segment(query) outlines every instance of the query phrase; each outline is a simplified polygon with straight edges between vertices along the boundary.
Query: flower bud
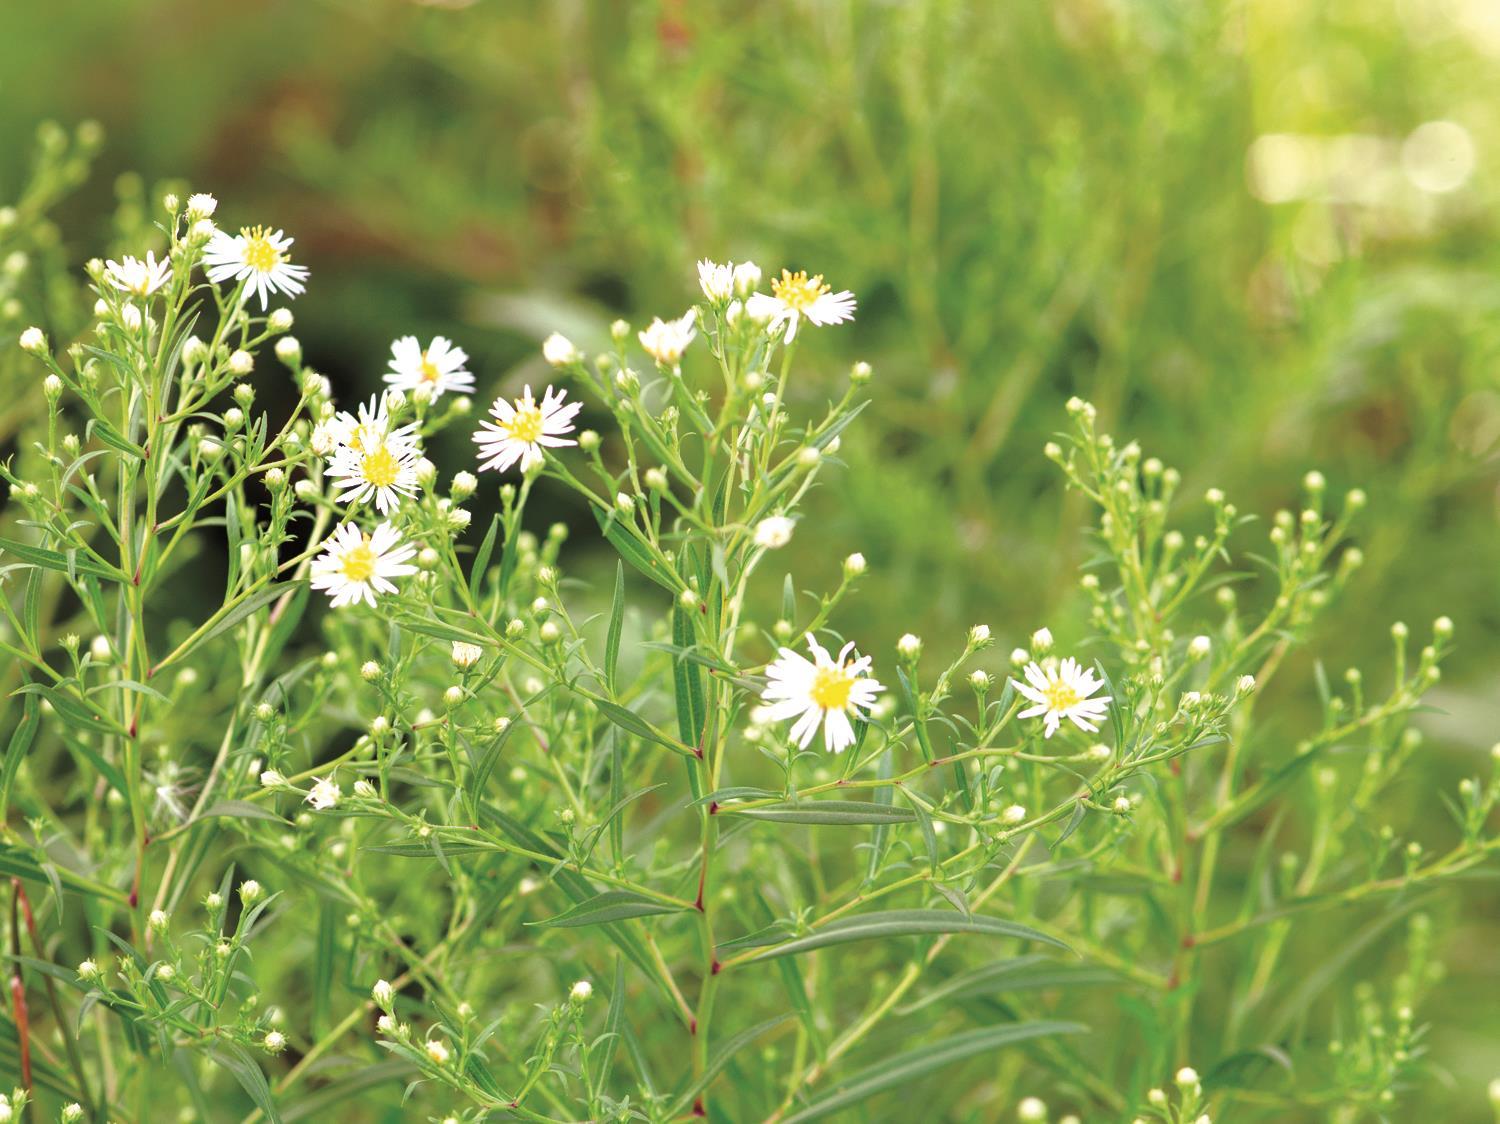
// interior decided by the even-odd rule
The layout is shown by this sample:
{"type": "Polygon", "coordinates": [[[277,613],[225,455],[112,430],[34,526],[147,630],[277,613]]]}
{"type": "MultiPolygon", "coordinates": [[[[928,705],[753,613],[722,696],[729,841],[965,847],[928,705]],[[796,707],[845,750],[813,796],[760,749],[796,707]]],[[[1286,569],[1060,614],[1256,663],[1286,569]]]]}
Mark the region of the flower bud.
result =
{"type": "Polygon", "coordinates": [[[571,341],[559,333],[554,332],[545,339],[541,348],[545,361],[554,367],[561,367],[579,362],[582,358],[582,354],[571,341]]]}
{"type": "Polygon", "coordinates": [[[897,643],[898,653],[907,660],[915,660],[920,654],[922,647],[922,643],[919,637],[911,633],[901,635],[897,643]]]}
{"type": "Polygon", "coordinates": [[[24,350],[35,355],[42,355],[47,349],[47,338],[40,328],[32,326],[25,329],[19,337],[19,346],[24,350]]]}
{"type": "Polygon", "coordinates": [[[284,308],[277,308],[271,312],[267,320],[267,326],[272,332],[283,333],[290,330],[294,322],[294,318],[290,309],[284,308]]]}
{"type": "Polygon", "coordinates": [[[274,350],[277,358],[283,363],[289,366],[293,366],[300,360],[302,353],[300,341],[294,336],[287,335],[277,340],[274,350]]]}
{"type": "Polygon", "coordinates": [[[846,578],[853,578],[863,575],[868,567],[864,554],[856,552],[847,556],[843,564],[843,572],[846,578]]]}
{"type": "Polygon", "coordinates": [[[1054,642],[1052,634],[1048,628],[1044,627],[1035,631],[1031,638],[1031,649],[1039,654],[1044,654],[1051,650],[1054,642]]]}

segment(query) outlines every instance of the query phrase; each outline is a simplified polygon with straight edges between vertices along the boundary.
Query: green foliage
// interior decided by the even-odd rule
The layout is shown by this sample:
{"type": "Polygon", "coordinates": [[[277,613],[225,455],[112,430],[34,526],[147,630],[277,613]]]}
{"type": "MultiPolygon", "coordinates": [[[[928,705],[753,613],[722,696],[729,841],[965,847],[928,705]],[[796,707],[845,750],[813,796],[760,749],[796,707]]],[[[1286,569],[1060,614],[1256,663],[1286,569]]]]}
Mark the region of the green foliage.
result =
{"type": "Polygon", "coordinates": [[[76,1099],[89,1119],[675,1119],[883,1119],[917,1103],[931,1119],[1050,1119],[1484,1119],[1495,968],[1471,950],[1490,943],[1497,633],[1495,205],[1492,25],[1474,3],[1259,5],[694,4],[534,6],[330,0],[206,13],[182,0],[18,9],[0,49],[10,95],[0,122],[0,348],[0,461],[10,493],[0,519],[0,872],[14,880],[0,930],[23,997],[0,1010],[0,1083],[30,1086],[47,1121],[76,1099]],[[501,488],[460,486],[472,425],[455,396],[401,407],[441,472],[397,517],[421,568],[375,606],[331,611],[306,579],[329,530],[346,517],[312,445],[327,401],[368,399],[393,335],[447,333],[470,349],[481,403],[550,377],[535,344],[560,329],[588,356],[558,373],[603,438],[501,488]],[[799,332],[795,365],[711,301],[680,374],[646,361],[611,320],[680,312],[700,255],[818,268],[861,301],[855,325],[799,332]],[[267,318],[204,286],[185,224],[159,206],[184,175],[224,197],[223,221],[285,224],[315,275],[284,362],[267,318]],[[795,746],[759,709],[767,662],[807,631],[872,655],[882,703],[843,756],[795,746]],[[1114,698],[1096,738],[1022,719],[1007,653],[1046,623],[1114,698]],[[139,329],[87,258],[171,253],[175,278],[139,329]],[[1435,187],[1421,125],[1457,121],[1479,158],[1458,185],[1435,187]],[[751,528],[773,510],[797,518],[790,544],[756,557],[751,528]],[[10,345],[32,323],[45,331],[46,357],[10,345]],[[834,374],[855,354],[873,362],[869,385],[834,374]],[[773,431],[754,399],[774,389],[784,416],[773,431]],[[1431,639],[1392,622],[1440,615],[1431,639]],[[249,877],[268,892],[248,909],[235,890],[249,877]],[[377,978],[395,981],[388,1012],[370,998],[377,978]],[[248,379],[229,370],[235,349],[257,356],[248,379]],[[306,803],[331,777],[338,804],[306,803]],[[767,452],[744,472],[740,439],[767,452]]]}

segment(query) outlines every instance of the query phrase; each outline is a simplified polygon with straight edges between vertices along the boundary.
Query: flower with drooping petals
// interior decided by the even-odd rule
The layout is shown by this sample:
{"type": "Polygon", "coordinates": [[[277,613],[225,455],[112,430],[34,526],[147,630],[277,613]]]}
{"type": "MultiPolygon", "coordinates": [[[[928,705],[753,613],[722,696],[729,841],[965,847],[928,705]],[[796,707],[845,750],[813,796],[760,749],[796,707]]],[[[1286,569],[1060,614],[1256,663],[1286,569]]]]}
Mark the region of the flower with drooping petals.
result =
{"type": "Polygon", "coordinates": [[[638,338],[644,350],[662,366],[677,368],[683,354],[695,336],[696,309],[691,309],[677,320],[663,321],[658,317],[645,329],[638,333],[638,338]]]}
{"type": "Polygon", "coordinates": [[[470,393],[475,389],[474,377],[465,367],[469,356],[444,336],[435,336],[427,348],[421,348],[417,337],[408,335],[393,341],[388,373],[384,375],[384,382],[401,391],[414,391],[420,387],[427,387],[434,401],[446,391],[470,393]]]}
{"type": "Polygon", "coordinates": [[[831,286],[824,283],[821,274],[809,277],[804,270],[794,274],[783,268],[780,278],[773,278],[771,284],[772,294],[754,293],[746,301],[746,311],[754,318],[767,321],[769,331],[774,333],[784,329],[784,342],[792,342],[802,317],[820,327],[853,319],[857,301],[850,291],[832,292],[831,286]]]}
{"type": "Polygon", "coordinates": [[[331,777],[315,780],[304,801],[309,804],[316,810],[325,810],[336,806],[341,796],[340,786],[331,777]]]}
{"type": "Polygon", "coordinates": [[[141,298],[148,296],[169,282],[171,278],[170,260],[157,261],[153,252],[148,251],[144,260],[131,256],[124,256],[120,262],[108,261],[105,267],[105,276],[115,288],[141,298]]]}
{"type": "Polygon", "coordinates": [[[697,270],[700,287],[705,296],[709,301],[717,304],[727,302],[733,294],[735,267],[733,263],[719,264],[704,258],[697,263],[697,270]]]}

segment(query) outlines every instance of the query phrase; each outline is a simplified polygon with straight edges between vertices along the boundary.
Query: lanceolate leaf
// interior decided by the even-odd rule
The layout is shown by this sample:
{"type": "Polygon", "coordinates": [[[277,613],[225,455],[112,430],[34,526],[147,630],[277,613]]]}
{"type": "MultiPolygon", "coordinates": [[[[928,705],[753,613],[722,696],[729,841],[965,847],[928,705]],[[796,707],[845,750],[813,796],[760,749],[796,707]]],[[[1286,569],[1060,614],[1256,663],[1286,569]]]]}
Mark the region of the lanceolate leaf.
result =
{"type": "Polygon", "coordinates": [[[748,808],[737,808],[732,805],[720,808],[720,814],[777,822],[832,826],[884,824],[910,822],[916,817],[910,809],[872,802],[820,800],[814,801],[781,803],[748,808]]]}
{"type": "Polygon", "coordinates": [[[937,1043],[905,1052],[883,1060],[859,1072],[822,1096],[816,1097],[799,1111],[784,1119],[784,1124],[801,1124],[826,1118],[883,1091],[906,1085],[940,1068],[1016,1043],[1051,1035],[1079,1033],[1088,1029],[1081,1024],[1051,1021],[1033,1021],[985,1028],[956,1035],[937,1043]]]}
{"type": "Polygon", "coordinates": [[[624,604],[624,581],[623,562],[617,561],[614,587],[606,643],[604,666],[607,686],[610,693],[617,695],[617,669],[619,652],[623,628],[624,604]]]}
{"type": "Polygon", "coordinates": [[[681,911],[676,907],[628,890],[610,890],[584,901],[553,917],[535,924],[548,927],[575,927],[621,921],[633,918],[681,911]]]}
{"type": "Polygon", "coordinates": [[[715,1050],[709,1060],[702,1075],[689,1085],[678,1097],[668,1115],[673,1118],[681,1116],[691,1108],[693,1102],[714,1080],[736,1053],[763,1034],[791,1018],[791,1014],[783,1014],[747,1028],[726,1041],[715,1050]]]}
{"type": "Polygon", "coordinates": [[[970,933],[1034,941],[1065,948],[1062,942],[1019,923],[985,916],[966,916],[952,911],[912,909],[877,912],[839,919],[810,934],[773,948],[753,959],[762,960],[802,953],[825,947],[869,939],[881,939],[911,935],[970,933]]]}

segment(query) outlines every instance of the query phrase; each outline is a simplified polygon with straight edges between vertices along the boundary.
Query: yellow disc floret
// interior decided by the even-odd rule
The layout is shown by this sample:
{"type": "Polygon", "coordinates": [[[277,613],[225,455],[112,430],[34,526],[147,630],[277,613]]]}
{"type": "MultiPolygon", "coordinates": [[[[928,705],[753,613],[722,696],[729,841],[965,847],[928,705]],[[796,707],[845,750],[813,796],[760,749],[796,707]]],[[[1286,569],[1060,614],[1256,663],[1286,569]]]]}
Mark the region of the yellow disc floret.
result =
{"type": "Polygon", "coordinates": [[[347,551],[340,560],[340,569],[344,576],[352,582],[366,582],[375,574],[377,558],[370,546],[370,537],[365,535],[361,544],[347,551]]]}
{"type": "Polygon", "coordinates": [[[398,479],[401,467],[399,461],[383,443],[364,456],[361,463],[361,472],[366,481],[377,488],[386,488],[392,486],[398,479]]]}
{"type": "Polygon", "coordinates": [[[241,236],[244,241],[243,252],[243,260],[245,265],[260,272],[268,273],[287,260],[283,253],[275,247],[266,228],[261,225],[251,228],[242,228],[241,236]]]}
{"type": "Polygon", "coordinates": [[[823,295],[831,291],[831,286],[824,284],[822,275],[816,275],[810,278],[805,271],[799,271],[795,274],[783,269],[780,278],[772,279],[771,284],[773,295],[791,308],[800,312],[807,309],[823,295]]]}
{"type": "Polygon", "coordinates": [[[543,433],[544,420],[542,410],[531,401],[524,400],[516,403],[514,414],[510,420],[501,424],[513,439],[519,442],[530,444],[535,443],[543,433]]]}
{"type": "Polygon", "coordinates": [[[818,667],[815,672],[809,695],[812,702],[825,711],[845,709],[848,705],[854,680],[843,667],[818,667]]]}
{"type": "Polygon", "coordinates": [[[1082,696],[1069,684],[1060,680],[1053,679],[1043,693],[1049,706],[1053,711],[1062,712],[1067,710],[1082,701],[1082,696]]]}

